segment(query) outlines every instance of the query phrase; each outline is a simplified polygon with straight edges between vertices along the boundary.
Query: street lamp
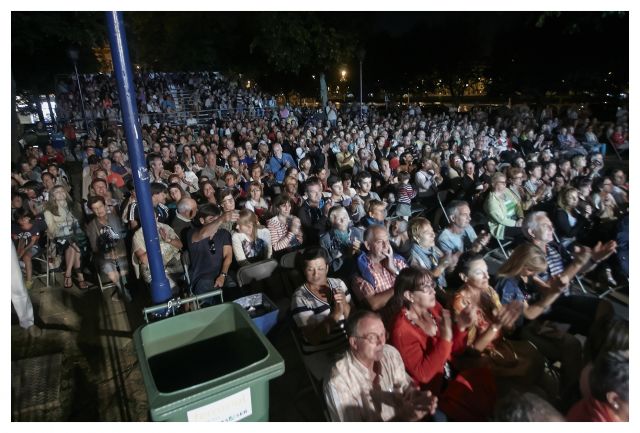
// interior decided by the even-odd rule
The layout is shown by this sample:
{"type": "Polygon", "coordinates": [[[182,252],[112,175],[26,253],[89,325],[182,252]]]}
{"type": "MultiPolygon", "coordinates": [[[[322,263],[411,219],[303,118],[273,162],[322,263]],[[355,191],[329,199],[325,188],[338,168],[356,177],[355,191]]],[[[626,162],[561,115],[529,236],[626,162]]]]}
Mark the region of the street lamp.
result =
{"type": "Polygon", "coordinates": [[[341,81],[345,81],[346,80],[346,76],[347,72],[345,69],[342,69],[341,72],[341,81]]]}
{"type": "Polygon", "coordinates": [[[359,60],[360,72],[360,114],[362,118],[363,108],[363,78],[362,67],[364,59],[366,54],[366,50],[362,47],[358,49],[357,55],[359,60]]]}
{"type": "Polygon", "coordinates": [[[78,49],[74,48],[70,48],[68,51],[68,55],[70,59],[73,63],[76,77],[76,80],[79,92],[81,103],[82,114],[85,127],[85,131],[89,132],[88,131],[88,125],[85,111],[84,100],[81,88],[77,66],[77,62],[79,58],[79,53],[78,49]]]}

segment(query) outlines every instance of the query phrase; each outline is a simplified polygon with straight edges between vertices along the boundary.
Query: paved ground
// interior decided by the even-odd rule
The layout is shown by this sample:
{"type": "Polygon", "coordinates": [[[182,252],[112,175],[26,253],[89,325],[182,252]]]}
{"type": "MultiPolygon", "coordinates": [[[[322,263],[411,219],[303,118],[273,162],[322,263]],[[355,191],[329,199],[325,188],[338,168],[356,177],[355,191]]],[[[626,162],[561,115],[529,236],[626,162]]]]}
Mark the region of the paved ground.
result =
{"type": "MultiPolygon", "coordinates": [[[[43,395],[19,396],[17,390],[12,390],[12,421],[149,421],[147,398],[133,345],[132,331],[143,324],[141,311],[144,298],[139,294],[132,305],[111,301],[109,292],[101,293],[97,286],[83,294],[75,286],[69,290],[61,287],[61,278],[59,274],[57,286],[48,288],[36,283],[30,293],[36,314],[36,322],[42,329],[42,336],[34,337],[19,327],[15,313],[12,318],[11,339],[14,377],[34,358],[38,356],[41,364],[34,373],[41,376],[54,375],[53,366],[46,363],[52,355],[61,354],[59,389],[47,391],[48,396],[38,389],[25,391],[43,395]],[[60,395],[57,400],[50,395],[60,395]],[[48,398],[58,401],[44,401],[48,398]]],[[[285,360],[285,374],[270,383],[270,419],[274,421],[323,421],[321,401],[314,394],[286,323],[280,323],[269,334],[270,340],[285,360]]],[[[12,381],[13,386],[29,383],[29,374],[20,382],[16,376],[12,381]]]]}

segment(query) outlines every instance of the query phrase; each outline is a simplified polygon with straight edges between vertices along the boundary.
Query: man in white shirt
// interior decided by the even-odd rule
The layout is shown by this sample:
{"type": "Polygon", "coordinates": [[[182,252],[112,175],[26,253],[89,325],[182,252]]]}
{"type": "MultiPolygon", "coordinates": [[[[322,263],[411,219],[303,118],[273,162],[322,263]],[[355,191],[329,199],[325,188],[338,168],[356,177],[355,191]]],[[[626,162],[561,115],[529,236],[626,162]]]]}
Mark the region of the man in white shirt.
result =
{"type": "Polygon", "coordinates": [[[382,321],[377,314],[369,311],[359,310],[350,315],[346,327],[349,343],[349,348],[343,357],[332,368],[324,387],[324,393],[330,416],[332,421],[417,421],[435,413],[437,405],[437,397],[431,395],[430,391],[422,392],[413,387],[412,381],[406,372],[401,356],[394,347],[386,344],[386,331],[382,321]]]}

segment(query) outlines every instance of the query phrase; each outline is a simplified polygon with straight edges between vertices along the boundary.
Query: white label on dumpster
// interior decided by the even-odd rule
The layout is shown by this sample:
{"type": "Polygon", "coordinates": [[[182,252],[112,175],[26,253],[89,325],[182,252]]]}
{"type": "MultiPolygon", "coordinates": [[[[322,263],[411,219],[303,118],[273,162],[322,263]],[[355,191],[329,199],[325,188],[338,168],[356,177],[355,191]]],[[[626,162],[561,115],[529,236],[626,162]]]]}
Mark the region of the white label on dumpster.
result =
{"type": "Polygon", "coordinates": [[[251,396],[250,387],[244,390],[215,402],[187,412],[187,417],[189,422],[229,422],[238,421],[251,415],[252,413],[251,396]]]}

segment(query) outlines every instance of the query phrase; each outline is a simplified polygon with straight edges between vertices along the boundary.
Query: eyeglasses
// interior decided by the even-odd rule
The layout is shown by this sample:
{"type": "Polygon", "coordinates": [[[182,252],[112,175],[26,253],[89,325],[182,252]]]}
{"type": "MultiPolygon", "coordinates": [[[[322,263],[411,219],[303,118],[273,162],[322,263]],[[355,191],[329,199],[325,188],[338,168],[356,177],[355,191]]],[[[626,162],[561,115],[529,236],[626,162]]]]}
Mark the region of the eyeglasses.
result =
{"type": "Polygon", "coordinates": [[[435,292],[435,287],[433,283],[427,283],[419,286],[414,290],[411,291],[418,292],[427,293],[431,293],[435,292]]]}
{"type": "Polygon", "coordinates": [[[371,345],[385,344],[386,340],[388,337],[388,333],[381,334],[381,335],[374,333],[370,333],[363,336],[355,336],[355,338],[367,340],[371,345]]]}

